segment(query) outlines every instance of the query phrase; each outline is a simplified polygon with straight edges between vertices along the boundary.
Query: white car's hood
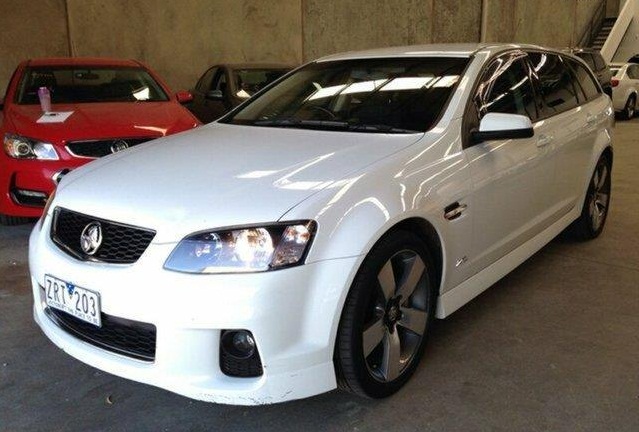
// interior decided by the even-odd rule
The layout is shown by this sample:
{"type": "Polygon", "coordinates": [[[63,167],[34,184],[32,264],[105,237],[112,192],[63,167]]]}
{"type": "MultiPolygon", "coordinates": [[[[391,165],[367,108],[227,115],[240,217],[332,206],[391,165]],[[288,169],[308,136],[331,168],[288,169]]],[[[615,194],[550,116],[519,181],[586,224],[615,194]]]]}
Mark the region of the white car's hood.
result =
{"type": "Polygon", "coordinates": [[[289,129],[212,124],[188,132],[161,139],[91,163],[69,174],[62,182],[56,196],[55,205],[97,217],[157,230],[154,242],[174,242],[193,232],[220,227],[277,221],[286,211],[314,193],[383,158],[419,140],[423,135],[397,135],[289,129]]]}

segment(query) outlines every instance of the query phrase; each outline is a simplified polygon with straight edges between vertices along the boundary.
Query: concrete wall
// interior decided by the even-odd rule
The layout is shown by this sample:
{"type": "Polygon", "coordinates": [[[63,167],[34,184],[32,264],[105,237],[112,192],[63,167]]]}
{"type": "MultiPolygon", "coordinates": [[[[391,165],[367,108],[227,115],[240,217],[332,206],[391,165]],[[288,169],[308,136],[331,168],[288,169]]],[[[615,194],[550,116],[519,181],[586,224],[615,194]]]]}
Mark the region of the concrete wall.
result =
{"type": "Polygon", "coordinates": [[[302,59],[301,28],[302,21],[300,0],[279,0],[275,2],[260,0],[182,0],[178,1],[162,0],[67,0],[73,53],[77,56],[112,56],[138,59],[146,63],[155,70],[176,90],[193,86],[200,75],[213,63],[230,62],[266,61],[299,64],[302,59]]]}
{"type": "Polygon", "coordinates": [[[501,42],[510,41],[560,47],[577,45],[596,10],[601,0],[484,0],[483,23],[483,41],[492,42],[501,42]]]}
{"type": "Polygon", "coordinates": [[[4,97],[5,88],[16,66],[23,60],[31,57],[50,56],[69,56],[67,30],[65,14],[65,0],[0,0],[0,98],[4,97]]]}
{"type": "Polygon", "coordinates": [[[220,62],[274,61],[297,64],[333,52],[385,46],[439,42],[494,41],[524,42],[555,46],[572,45],[580,38],[599,0],[216,0],[0,0],[0,59],[0,88],[5,86],[11,72],[20,60],[31,57],[68,55],[83,56],[109,56],[139,59],[158,71],[174,89],[191,87],[207,66],[220,62]]]}
{"type": "Polygon", "coordinates": [[[303,0],[303,33],[304,59],[309,60],[336,52],[397,45],[422,44],[434,42],[459,42],[478,41],[480,36],[481,2],[475,0],[303,0]]]}

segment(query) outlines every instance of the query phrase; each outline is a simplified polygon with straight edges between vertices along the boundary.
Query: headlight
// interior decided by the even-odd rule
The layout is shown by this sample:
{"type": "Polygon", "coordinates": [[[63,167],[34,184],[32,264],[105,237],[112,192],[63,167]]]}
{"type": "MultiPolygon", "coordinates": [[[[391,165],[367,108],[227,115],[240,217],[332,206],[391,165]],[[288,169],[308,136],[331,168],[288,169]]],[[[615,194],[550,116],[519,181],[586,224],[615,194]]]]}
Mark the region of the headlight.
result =
{"type": "Polygon", "coordinates": [[[181,241],[166,261],[164,268],[175,271],[191,273],[227,273],[260,272],[302,264],[315,232],[315,222],[311,221],[296,222],[259,227],[247,227],[201,233],[190,236],[181,241]]]}
{"type": "Polygon", "coordinates": [[[12,134],[5,134],[4,139],[4,149],[7,155],[14,158],[19,159],[59,160],[58,154],[52,144],[43,142],[12,134]]]}

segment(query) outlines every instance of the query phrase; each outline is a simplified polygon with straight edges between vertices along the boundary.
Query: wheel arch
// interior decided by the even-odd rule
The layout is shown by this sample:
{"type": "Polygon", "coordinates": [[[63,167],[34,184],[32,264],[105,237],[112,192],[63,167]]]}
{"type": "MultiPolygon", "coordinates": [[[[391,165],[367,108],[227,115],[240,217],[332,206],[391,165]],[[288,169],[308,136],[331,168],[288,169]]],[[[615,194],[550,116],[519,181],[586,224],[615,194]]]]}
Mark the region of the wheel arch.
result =
{"type": "Polygon", "coordinates": [[[441,282],[443,277],[444,261],[444,253],[441,236],[434,226],[427,219],[420,217],[409,217],[398,222],[385,232],[375,243],[376,244],[388,235],[392,235],[392,231],[403,230],[416,233],[426,246],[431,256],[435,267],[432,273],[435,279],[434,283],[437,288],[437,294],[439,295],[441,288],[441,282]]]}
{"type": "Polygon", "coordinates": [[[363,253],[351,278],[350,285],[340,300],[339,311],[332,326],[330,337],[330,345],[335,361],[335,354],[337,339],[337,335],[346,304],[347,297],[351,291],[353,284],[366,258],[376,246],[388,236],[398,231],[407,231],[416,234],[425,244],[435,267],[431,275],[436,279],[434,283],[437,288],[437,296],[440,295],[445,266],[445,245],[442,241],[442,237],[440,233],[432,223],[425,218],[420,216],[409,216],[396,222],[386,229],[376,238],[370,244],[363,253]]]}

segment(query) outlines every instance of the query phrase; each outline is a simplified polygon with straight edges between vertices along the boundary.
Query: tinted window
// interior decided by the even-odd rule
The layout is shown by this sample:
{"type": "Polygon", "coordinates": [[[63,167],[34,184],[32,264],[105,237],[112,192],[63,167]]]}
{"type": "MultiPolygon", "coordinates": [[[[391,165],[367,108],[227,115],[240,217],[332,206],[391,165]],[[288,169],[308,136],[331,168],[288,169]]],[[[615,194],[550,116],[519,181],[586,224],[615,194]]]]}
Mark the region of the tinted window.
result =
{"type": "Polygon", "coordinates": [[[534,71],[538,77],[547,115],[551,115],[563,112],[576,107],[579,103],[577,97],[576,90],[573,84],[573,78],[571,72],[558,55],[547,53],[530,52],[529,55],[534,71]]]}
{"type": "Polygon", "coordinates": [[[211,89],[215,90],[219,90],[225,93],[227,89],[226,77],[226,73],[224,69],[220,69],[216,76],[215,77],[211,86],[211,89]]]}
{"type": "Polygon", "coordinates": [[[597,69],[596,68],[592,55],[587,53],[576,53],[576,57],[577,56],[584,60],[587,64],[593,71],[597,69]]]}
{"type": "Polygon", "coordinates": [[[534,122],[537,117],[533,87],[529,75],[529,71],[523,55],[508,55],[498,59],[488,68],[481,81],[475,101],[480,117],[490,112],[526,115],[534,122]]]}
{"type": "Polygon", "coordinates": [[[576,61],[571,59],[566,59],[571,66],[575,74],[576,79],[579,84],[582,91],[585,96],[585,100],[590,100],[594,99],[598,97],[600,93],[599,89],[592,77],[589,71],[583,65],[576,61]]]}
{"type": "Polygon", "coordinates": [[[606,65],[605,62],[602,57],[601,54],[597,53],[594,53],[593,56],[595,62],[595,66],[597,71],[604,69],[605,69],[606,65]]]}
{"type": "Polygon", "coordinates": [[[209,69],[200,79],[197,84],[196,89],[201,92],[204,93],[208,92],[211,88],[211,82],[215,73],[218,69],[214,67],[214,68],[209,69]]]}
{"type": "Polygon", "coordinates": [[[440,117],[468,62],[468,58],[453,58],[423,57],[419,58],[378,58],[320,62],[310,64],[290,75],[261,95],[251,100],[239,111],[222,121],[238,124],[274,127],[285,127],[363,132],[385,132],[392,133],[423,132],[431,128],[440,117]]]}

